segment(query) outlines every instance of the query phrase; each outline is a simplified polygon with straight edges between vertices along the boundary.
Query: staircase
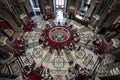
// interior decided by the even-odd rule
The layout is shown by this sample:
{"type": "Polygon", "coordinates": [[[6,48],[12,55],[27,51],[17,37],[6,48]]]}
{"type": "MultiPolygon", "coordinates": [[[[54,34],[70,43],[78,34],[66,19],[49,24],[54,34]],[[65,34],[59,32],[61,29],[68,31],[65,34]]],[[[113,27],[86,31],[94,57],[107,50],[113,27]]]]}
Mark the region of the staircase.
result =
{"type": "Polygon", "coordinates": [[[112,64],[109,66],[108,65],[108,70],[105,76],[99,76],[100,80],[120,80],[120,62],[112,64]]]}
{"type": "Polygon", "coordinates": [[[0,80],[19,80],[17,79],[18,75],[5,74],[1,73],[0,74],[0,80]]]}
{"type": "Polygon", "coordinates": [[[99,76],[100,80],[120,80],[120,75],[111,75],[113,76],[108,76],[100,77],[99,76]]]}

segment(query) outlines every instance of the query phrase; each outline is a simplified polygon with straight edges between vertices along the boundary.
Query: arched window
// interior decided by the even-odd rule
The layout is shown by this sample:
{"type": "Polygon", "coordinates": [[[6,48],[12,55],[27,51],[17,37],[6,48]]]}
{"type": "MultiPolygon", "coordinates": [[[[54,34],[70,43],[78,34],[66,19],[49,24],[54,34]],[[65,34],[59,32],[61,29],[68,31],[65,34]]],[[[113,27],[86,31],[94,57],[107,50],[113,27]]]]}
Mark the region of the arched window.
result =
{"type": "Polygon", "coordinates": [[[55,4],[56,8],[64,8],[65,6],[65,1],[67,0],[55,0],[55,4]]]}

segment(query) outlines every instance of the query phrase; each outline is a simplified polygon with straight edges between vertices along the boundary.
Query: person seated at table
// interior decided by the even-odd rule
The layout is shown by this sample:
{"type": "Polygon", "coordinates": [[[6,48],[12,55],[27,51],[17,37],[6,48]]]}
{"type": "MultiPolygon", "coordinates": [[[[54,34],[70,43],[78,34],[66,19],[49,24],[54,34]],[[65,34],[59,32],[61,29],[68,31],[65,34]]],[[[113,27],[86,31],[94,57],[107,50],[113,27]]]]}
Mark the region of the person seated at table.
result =
{"type": "Polygon", "coordinates": [[[68,63],[70,64],[68,65],[73,65],[74,61],[72,60],[71,59],[68,63]]]}
{"type": "Polygon", "coordinates": [[[53,48],[50,46],[48,47],[49,53],[53,53],[53,48]]]}
{"type": "Polygon", "coordinates": [[[50,25],[48,24],[46,24],[46,29],[49,29],[50,27],[50,25]]]}
{"type": "Polygon", "coordinates": [[[40,70],[40,72],[38,73],[42,74],[44,70],[44,67],[42,63],[39,68],[40,70]]]}
{"type": "Polygon", "coordinates": [[[39,40],[39,44],[42,44],[43,42],[41,38],[39,40]]]}
{"type": "Polygon", "coordinates": [[[31,73],[32,71],[32,69],[30,65],[25,65],[27,66],[24,66],[23,70],[27,75],[31,73]]]}
{"type": "Polygon", "coordinates": [[[74,72],[77,76],[79,74],[79,70],[81,66],[80,65],[76,63],[76,65],[75,63],[73,70],[74,68],[74,72]]]}
{"type": "Polygon", "coordinates": [[[67,52],[69,49],[69,47],[65,45],[64,48],[67,52]]]}
{"type": "Polygon", "coordinates": [[[14,52],[13,56],[15,57],[19,57],[20,55],[17,49],[13,49],[13,54],[14,52]]]}
{"type": "Polygon", "coordinates": [[[23,27],[22,29],[26,32],[27,31],[31,31],[32,29],[32,24],[29,20],[23,27]]]}
{"type": "Polygon", "coordinates": [[[70,42],[69,49],[70,50],[72,51],[73,49],[73,44],[71,43],[70,42]]]}
{"type": "Polygon", "coordinates": [[[73,27],[73,25],[70,25],[69,28],[72,29],[73,27]]]}
{"type": "Polygon", "coordinates": [[[21,56],[25,54],[25,50],[18,50],[19,55],[21,55],[21,56]]]}
{"type": "Polygon", "coordinates": [[[77,80],[89,80],[88,76],[84,74],[79,74],[77,80]]]}
{"type": "Polygon", "coordinates": [[[41,36],[40,39],[40,43],[44,43],[42,44],[46,43],[47,39],[45,37],[41,36]]]}
{"type": "Polygon", "coordinates": [[[24,44],[20,43],[22,44],[19,44],[19,48],[21,49],[25,49],[25,48],[24,44]]]}
{"type": "Polygon", "coordinates": [[[49,43],[48,41],[43,41],[43,48],[48,47],[49,43]]]}
{"type": "Polygon", "coordinates": [[[80,38],[78,37],[74,37],[73,40],[76,44],[77,43],[80,41],[80,38]]]}
{"type": "Polygon", "coordinates": [[[44,79],[42,80],[53,80],[53,76],[52,78],[51,74],[45,74],[44,79]]]}
{"type": "Polygon", "coordinates": [[[73,37],[79,37],[79,36],[76,32],[75,34],[74,32],[73,37]]]}
{"type": "Polygon", "coordinates": [[[51,74],[48,74],[47,80],[53,80],[53,76],[52,78],[51,74]]]}
{"type": "Polygon", "coordinates": [[[76,34],[77,30],[78,29],[73,29],[71,30],[73,34],[76,34]]]}
{"type": "Polygon", "coordinates": [[[70,42],[73,44],[73,49],[75,50],[77,48],[75,43],[74,42],[70,42]]]}
{"type": "Polygon", "coordinates": [[[48,31],[50,28],[49,24],[46,24],[46,26],[44,30],[45,33],[48,32],[48,31]]]}
{"type": "Polygon", "coordinates": [[[66,75],[68,79],[69,80],[75,80],[75,74],[73,74],[73,70],[70,68],[68,68],[68,74],[66,75]]]}
{"type": "Polygon", "coordinates": [[[41,65],[39,66],[35,69],[35,73],[36,71],[37,73],[42,75],[44,71],[45,68],[44,68],[43,64],[39,64],[41,65]]]}
{"type": "Polygon", "coordinates": [[[79,51],[81,48],[81,46],[79,45],[76,51],[79,51]]]}
{"type": "Polygon", "coordinates": [[[41,36],[45,36],[46,32],[45,28],[43,31],[42,29],[42,33],[41,36]]]}
{"type": "Polygon", "coordinates": [[[96,40],[92,40],[94,41],[92,42],[94,46],[98,46],[99,42],[97,38],[96,40]]]}
{"type": "Polygon", "coordinates": [[[65,74],[65,79],[68,80],[69,80],[68,76],[66,75],[65,74]]]}
{"type": "Polygon", "coordinates": [[[77,71],[78,69],[79,71],[80,65],[76,63],[74,67],[77,71]]]}
{"type": "Polygon", "coordinates": [[[25,44],[25,40],[22,36],[21,40],[21,44],[25,44]]]}
{"type": "Polygon", "coordinates": [[[45,44],[47,47],[49,44],[48,40],[45,44]]]}
{"type": "Polygon", "coordinates": [[[14,47],[15,49],[19,49],[19,44],[21,44],[20,38],[17,38],[14,42],[14,47]]]}
{"type": "Polygon", "coordinates": [[[31,65],[32,70],[35,68],[36,64],[35,60],[34,59],[31,65]]]}

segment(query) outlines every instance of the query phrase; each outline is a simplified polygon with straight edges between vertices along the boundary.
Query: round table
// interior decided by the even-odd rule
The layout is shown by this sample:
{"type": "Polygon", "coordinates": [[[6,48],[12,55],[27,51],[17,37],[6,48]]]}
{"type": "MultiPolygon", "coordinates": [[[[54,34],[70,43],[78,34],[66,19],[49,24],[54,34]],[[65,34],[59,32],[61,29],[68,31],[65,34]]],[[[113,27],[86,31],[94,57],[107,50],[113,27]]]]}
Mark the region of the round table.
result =
{"type": "Polygon", "coordinates": [[[69,46],[70,43],[72,39],[72,32],[65,26],[55,26],[51,28],[45,33],[47,34],[45,34],[50,46],[55,48],[56,47],[63,48],[65,46],[69,46]]]}

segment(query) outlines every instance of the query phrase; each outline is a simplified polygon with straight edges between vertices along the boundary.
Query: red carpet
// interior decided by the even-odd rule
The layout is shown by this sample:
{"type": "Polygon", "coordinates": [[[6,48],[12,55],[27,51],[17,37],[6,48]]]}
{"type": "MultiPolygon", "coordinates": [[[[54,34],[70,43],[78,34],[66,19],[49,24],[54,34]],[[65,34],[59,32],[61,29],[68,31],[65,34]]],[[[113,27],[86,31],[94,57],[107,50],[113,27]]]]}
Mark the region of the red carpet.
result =
{"type": "Polygon", "coordinates": [[[4,29],[10,28],[11,27],[9,23],[4,22],[0,21],[0,27],[4,29]]]}
{"type": "Polygon", "coordinates": [[[22,29],[26,32],[27,31],[31,31],[32,29],[33,24],[34,26],[34,21],[32,20],[28,22],[26,22],[28,23],[24,25],[22,29]]]}
{"type": "Polygon", "coordinates": [[[48,30],[48,33],[47,31],[45,35],[48,40],[50,44],[50,46],[54,47],[58,46],[56,47],[63,48],[66,44],[68,47],[72,39],[72,32],[67,28],[65,27],[67,26],[54,26],[56,27],[52,27],[52,28],[48,30]],[[59,42],[55,41],[50,38],[49,33],[53,31],[51,30],[55,31],[53,30],[58,29],[60,28],[61,29],[62,28],[69,32],[69,36],[70,35],[66,40],[59,42]]]}
{"type": "Polygon", "coordinates": [[[104,40],[102,40],[102,42],[98,44],[96,51],[96,53],[104,54],[105,53],[104,40]]]}

